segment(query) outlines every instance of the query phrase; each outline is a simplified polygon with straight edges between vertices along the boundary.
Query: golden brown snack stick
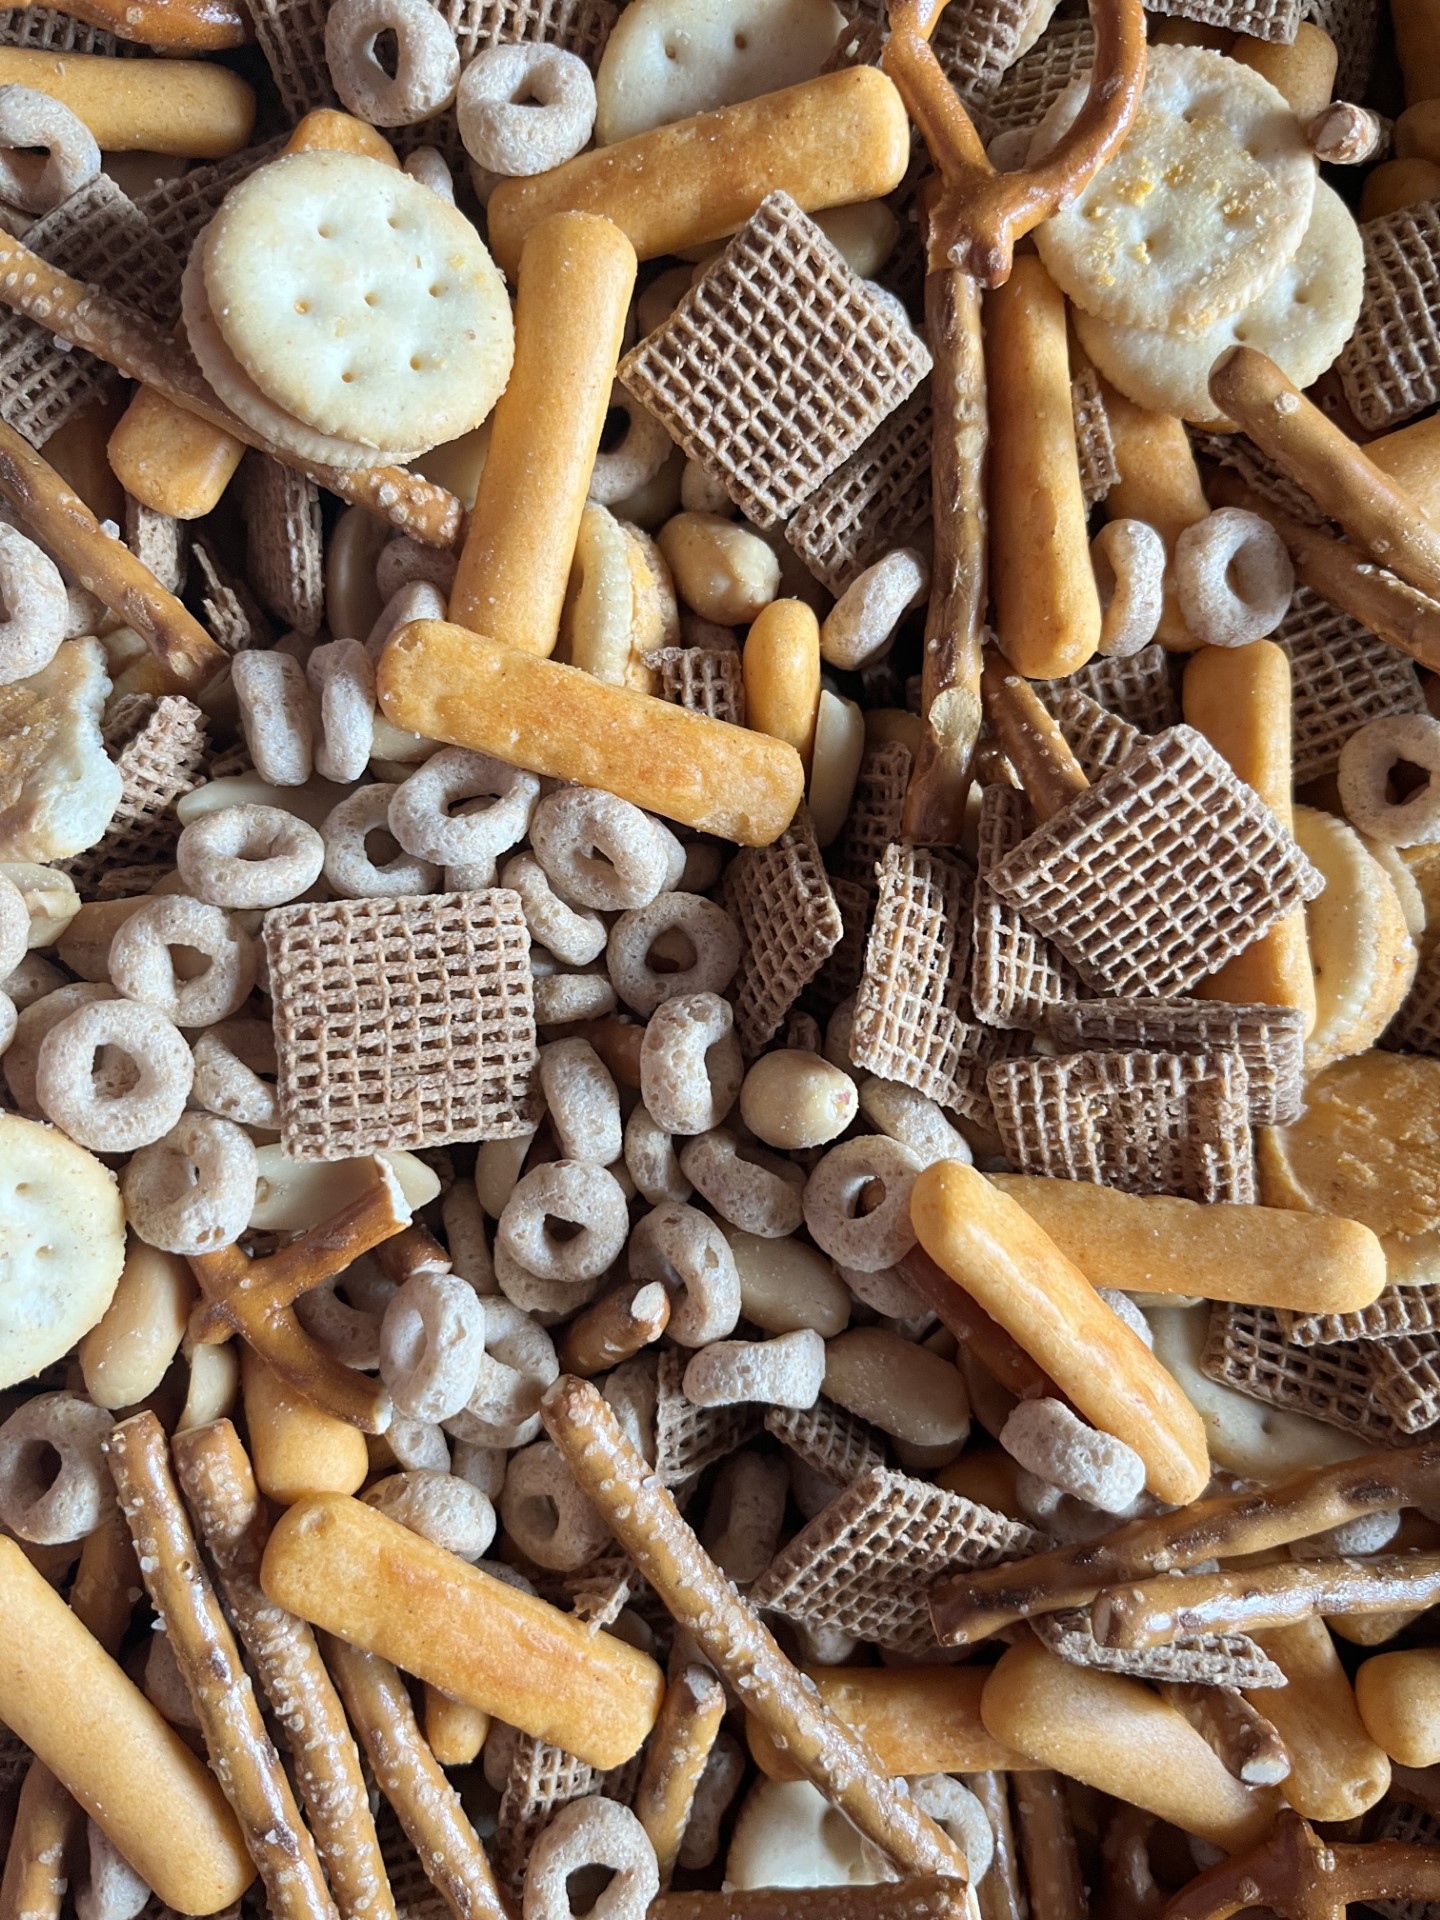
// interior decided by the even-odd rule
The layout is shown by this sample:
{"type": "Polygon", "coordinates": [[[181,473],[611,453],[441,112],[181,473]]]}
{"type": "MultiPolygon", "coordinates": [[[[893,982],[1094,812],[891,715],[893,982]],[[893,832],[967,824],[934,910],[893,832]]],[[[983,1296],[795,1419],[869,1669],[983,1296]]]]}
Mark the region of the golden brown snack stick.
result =
{"type": "Polygon", "coordinates": [[[605,1632],[593,1633],[550,1604],[504,1584],[355,1499],[327,1496],[299,1501],[277,1520],[263,1559],[260,1582],[268,1598],[332,1634],[386,1659],[513,1726],[560,1746],[598,1768],[617,1766],[636,1752],[658,1715],[664,1679],[654,1660],[605,1632]],[[526,1648],[524,1662],[516,1659],[517,1644],[526,1648]]]}
{"type": "MultiPolygon", "coordinates": [[[[254,37],[250,17],[243,6],[228,0],[144,0],[67,0],[66,12],[86,24],[167,52],[214,52],[242,46],[254,37]]],[[[22,9],[38,4],[40,0],[18,0],[22,9]]]]}
{"type": "Polygon", "coordinates": [[[31,1747],[167,1905],[192,1914],[212,1914],[235,1902],[254,1876],[236,1821],[207,1770],[11,1540],[0,1538],[0,1615],[7,1629],[0,1637],[0,1719],[31,1747]]]}
{"type": "Polygon", "coordinates": [[[999,653],[991,649],[986,653],[980,686],[985,712],[1000,747],[1011,762],[1039,821],[1049,820],[1087,789],[1089,784],[1061,730],[1026,679],[1009,669],[999,653]]]}
{"type": "Polygon", "coordinates": [[[987,295],[984,310],[986,378],[992,421],[989,455],[990,574],[998,644],[1013,669],[1029,678],[1049,679],[1073,673],[1097,651],[1102,613],[1092,565],[1074,427],[1065,301],[1037,254],[1017,256],[1010,279],[987,295]]]}
{"type": "MultiPolygon", "coordinates": [[[[864,1739],[888,1774],[907,1777],[937,1772],[1024,1770],[1037,1764],[988,1733],[980,1714],[980,1699],[987,1673],[983,1668],[960,1666],[918,1666],[911,1668],[857,1667],[813,1667],[804,1669],[828,1710],[864,1739]]],[[[752,1756],[768,1778],[790,1780],[804,1777],[791,1755],[777,1746],[753,1715],[747,1715],[746,1735],[752,1756]]]]}
{"type": "Polygon", "coordinates": [[[650,1743],[634,1802],[634,1811],[655,1849],[663,1892],[670,1884],[698,1785],[726,1709],[724,1690],[714,1673],[697,1663],[687,1666],[670,1680],[650,1743]]]}
{"type": "Polygon", "coordinates": [[[1425,1647],[1380,1654],[1362,1663],[1355,1676],[1356,1704],[1367,1732],[1395,1763],[1417,1768],[1431,1768],[1440,1762],[1440,1649],[1425,1647]]]}
{"type": "Polygon", "coordinates": [[[1440,108],[1433,99],[1406,108],[1394,121],[1393,144],[1396,157],[1401,159],[1421,158],[1434,163],[1440,160],[1440,108]]]}
{"type": "Polygon", "coordinates": [[[1313,1619],[1257,1633],[1256,1642],[1286,1675],[1286,1686],[1246,1692],[1246,1696],[1273,1725],[1292,1761],[1283,1789],[1287,1802],[1307,1819],[1347,1821],[1367,1810],[1384,1795],[1390,1780],[1389,1762],[1360,1719],[1351,1685],[1324,1622],[1313,1619]]]}
{"type": "Polygon", "coordinates": [[[26,85],[60,100],[85,123],[103,150],[114,152],[142,151],[199,159],[219,159],[239,151],[250,139],[255,117],[255,97],[247,82],[226,68],[209,62],[168,59],[134,59],[121,63],[105,55],[51,52],[34,48],[0,47],[0,84],[26,85]]]}
{"type": "Polygon", "coordinates": [[[963,1782],[980,1802],[991,1828],[994,1844],[991,1867],[977,1891],[981,1920],[1027,1920],[1029,1910],[1021,1889],[1020,1867],[1012,1821],[1008,1783],[1005,1775],[990,1770],[963,1775],[963,1782]]]}
{"type": "Polygon", "coordinates": [[[357,1492],[369,1474],[365,1436],[357,1427],[326,1412],[287,1387],[250,1346],[241,1342],[241,1376],[247,1435],[256,1479],[267,1498],[285,1506],[309,1494],[357,1492]]]}
{"type": "Polygon", "coordinates": [[[492,1722],[489,1713],[460,1701],[427,1683],[423,1688],[424,1737],[437,1763],[446,1768],[472,1764],[481,1751],[492,1722]]]}
{"type": "Polygon", "coordinates": [[[1362,189],[1358,214],[1361,221],[1365,222],[1436,197],[1440,192],[1440,166],[1427,159],[1417,157],[1384,161],[1367,172],[1362,189]]]}
{"type": "Polygon", "coordinates": [[[1250,1785],[1278,1785],[1289,1772],[1289,1757],[1272,1723],[1239,1692],[1231,1688],[1197,1684],[1167,1682],[1160,1685],[1161,1697],[1178,1711],[1201,1734],[1234,1776],[1250,1785]]]}
{"type": "Polygon", "coordinates": [[[1320,1615],[1393,1611],[1408,1606],[1429,1606],[1440,1596],[1440,1555],[1394,1555],[1365,1559],[1301,1560],[1208,1574],[1165,1576],[1134,1586],[1108,1588],[1092,1602],[1091,1617],[1096,1637],[1104,1646],[1146,1648],[1202,1634],[1257,1631],[1320,1615]]]}
{"type": "Polygon", "coordinates": [[[1147,1486],[1167,1503],[1183,1504],[1197,1497],[1211,1474],[1203,1427],[1193,1406],[1138,1336],[1100,1299],[1090,1281],[1015,1201],[960,1162],[937,1162],[919,1175],[912,1193],[911,1216],[919,1243],[937,1265],[1008,1331],[1087,1418],[1134,1449],[1145,1463],[1147,1486]]]}
{"type": "Polygon", "coordinates": [[[1391,13],[1397,53],[1404,83],[1406,106],[1440,97],[1440,13],[1431,0],[1392,0],[1391,13]]]}
{"type": "Polygon", "coordinates": [[[448,605],[451,620],[506,646],[547,657],[554,651],[578,533],[608,407],[637,265],[634,249],[618,226],[591,214],[571,212],[545,219],[526,236],[519,264],[513,369],[491,420],[490,444],[448,605]]]}
{"type": "Polygon", "coordinates": [[[914,1877],[898,1881],[836,1887],[759,1889],[662,1893],[647,1909],[647,1920],[975,1920],[974,1894],[959,1881],[935,1877],[914,1877]]]}
{"type": "Polygon", "coordinates": [[[1356,1844],[1319,1837],[1296,1812],[1285,1810],[1270,1835],[1256,1847],[1223,1860],[1189,1882],[1164,1907],[1164,1920],[1227,1920],[1243,1911],[1269,1911],[1294,1920],[1337,1920],[1360,1902],[1397,1900],[1416,1910],[1433,1901],[1440,1888],[1440,1858],[1433,1846],[1387,1841],[1356,1844]]]}
{"type": "Polygon", "coordinates": [[[1115,459],[1120,478],[1104,499],[1106,518],[1139,518],[1154,526],[1165,542],[1167,557],[1165,597],[1157,638],[1171,650],[1188,650],[1199,644],[1188,629],[1180,613],[1173,586],[1174,545],[1180,534],[1206,517],[1209,509],[1183,421],[1140,408],[1102,380],[1101,384],[1115,448],[1115,459]]]}
{"type": "Polygon", "coordinates": [[[1074,1827],[1066,1801],[1062,1777],[1046,1769],[1016,1775],[1010,1787],[1019,1844],[1032,1906],[1048,1920],[1089,1920],[1089,1907],[1081,1874],[1074,1827]]]}
{"type": "Polygon", "coordinates": [[[910,159],[909,126],[898,93],[878,68],[856,67],[658,128],[610,146],[594,149],[542,175],[501,181],[487,208],[490,249],[504,272],[514,278],[526,235],[546,217],[564,210],[603,215],[629,237],[641,262],[721,238],[745,223],[769,193],[783,189],[807,212],[879,198],[899,185],[910,159]]]}
{"type": "Polygon", "coordinates": [[[580,1485],[675,1618],[693,1634],[702,1651],[737,1689],[758,1721],[784,1742],[808,1779],[904,1872],[969,1878],[963,1852],[884,1773],[870,1747],[827,1709],[703,1549],[651,1468],[625,1439],[609,1407],[592,1384],[564,1375],[547,1392],[540,1408],[545,1425],[580,1485]]]}
{"type": "Polygon", "coordinates": [[[309,1626],[265,1600],[257,1577],[270,1525],[248,1459],[231,1422],[225,1420],[175,1436],[173,1448],[179,1480],[234,1628],[244,1645],[290,1749],[295,1781],[342,1920],[387,1920],[395,1912],[372,1818],[359,1755],[309,1626]]]}
{"type": "Polygon", "coordinates": [[[485,1852],[456,1794],[421,1735],[406,1685],[399,1672],[385,1660],[326,1635],[324,1652],[380,1787],[421,1858],[422,1865],[458,1920],[510,1920],[485,1852]]]}
{"type": "Polygon", "coordinates": [[[821,688],[820,624],[813,610],[801,600],[784,598],[765,607],[750,626],[742,652],[742,668],[748,726],[791,744],[798,753],[808,776],[821,688]]]}
{"type": "Polygon", "coordinates": [[[670,1297],[658,1282],[637,1283],[628,1279],[603,1294],[564,1329],[557,1351],[562,1371],[588,1377],[609,1370],[661,1337],[670,1317],[670,1297]]]}
{"type": "MultiPolygon", "coordinates": [[[[1369,457],[1418,501],[1433,519],[1440,511],[1440,416],[1432,415],[1365,442],[1369,457]]],[[[1435,120],[1440,131],[1440,102],[1436,102],[1435,120]]]]}
{"type": "Polygon", "coordinates": [[[1251,68],[1276,87],[1302,121],[1310,119],[1330,102],[1338,65],[1338,52],[1331,36],[1310,20],[1302,21],[1292,43],[1275,43],[1239,34],[1230,48],[1230,57],[1251,68]]]}
{"type": "Polygon", "coordinates": [[[803,793],[804,773],[798,754],[786,743],[622,687],[610,686],[577,669],[526,654],[449,623],[417,621],[399,629],[386,646],[376,677],[382,709],[395,726],[500,757],[544,775],[604,789],[673,821],[747,845],[769,845],[788,827],[803,793]]]}

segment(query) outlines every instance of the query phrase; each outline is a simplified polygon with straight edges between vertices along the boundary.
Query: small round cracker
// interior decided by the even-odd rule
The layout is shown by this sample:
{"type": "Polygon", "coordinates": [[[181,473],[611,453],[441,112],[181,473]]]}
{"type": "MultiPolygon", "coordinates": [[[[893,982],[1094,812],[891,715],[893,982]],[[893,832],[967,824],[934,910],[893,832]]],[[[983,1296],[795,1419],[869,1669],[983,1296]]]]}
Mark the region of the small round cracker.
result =
{"type": "Polygon", "coordinates": [[[1317,187],[1311,218],[1299,251],[1258,299],[1196,332],[1163,332],[1119,325],[1075,309],[1075,328],[1087,355],[1107,380],[1138,406],[1209,427],[1229,424],[1209,396],[1208,376],[1217,358],[1234,344],[1248,344],[1273,359],[1297,386],[1305,389],[1331,365],[1349,338],[1359,316],[1364,278],[1363,246],[1356,222],[1333,189],[1321,182],[1317,187]]]}
{"type": "Polygon", "coordinates": [[[434,191],[373,159],[341,151],[309,150],[280,158],[233,188],[212,223],[202,262],[210,310],[228,349],[265,396],[318,431],[375,446],[428,448],[466,432],[487,417],[508,380],[513,353],[513,322],[503,279],[471,223],[434,191]]]}
{"type": "MultiPolygon", "coordinates": [[[[1141,106],[1124,144],[1067,208],[1035,230],[1036,243],[1051,277],[1078,306],[1101,318],[1148,329],[1201,328],[1259,297],[1298,249],[1311,214],[1318,169],[1298,119],[1279,91],[1253,70],[1205,48],[1152,45],[1141,106]]],[[[1057,99],[1033,135],[1028,159],[1033,165],[1053,148],[1075,119],[1086,96],[1088,77],[1071,84],[1057,99]]]]}

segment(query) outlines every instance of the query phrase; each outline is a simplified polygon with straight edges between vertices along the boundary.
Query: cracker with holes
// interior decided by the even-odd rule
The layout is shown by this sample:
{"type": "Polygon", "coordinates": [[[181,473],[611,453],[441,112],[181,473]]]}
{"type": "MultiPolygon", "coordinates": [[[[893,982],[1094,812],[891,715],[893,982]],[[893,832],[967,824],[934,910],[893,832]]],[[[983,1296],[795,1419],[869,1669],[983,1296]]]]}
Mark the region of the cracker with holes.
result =
{"type": "MultiPolygon", "coordinates": [[[[1150,51],[1142,104],[1124,144],[1065,210],[1036,228],[1035,240],[1050,275],[1081,309],[1117,323],[1154,329],[1199,328],[1259,298],[1297,252],[1310,219],[1318,172],[1301,124],[1279,91],[1254,71],[1204,48],[1155,46],[1150,51]]],[[[1070,85],[1046,114],[1030,145],[1030,165],[1044,158],[1072,125],[1085,98],[1087,81],[1070,85]]]]}

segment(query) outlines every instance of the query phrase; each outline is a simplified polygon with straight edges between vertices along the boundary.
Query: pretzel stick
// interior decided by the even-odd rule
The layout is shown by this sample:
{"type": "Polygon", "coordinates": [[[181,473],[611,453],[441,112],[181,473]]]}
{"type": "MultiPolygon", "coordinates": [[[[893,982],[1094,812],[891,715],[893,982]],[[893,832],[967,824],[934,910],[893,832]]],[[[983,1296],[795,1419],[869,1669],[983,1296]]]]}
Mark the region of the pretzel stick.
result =
{"type": "Polygon", "coordinates": [[[1102,1840],[1103,1873],[1107,1902],[1104,1912],[1118,1920],[1158,1920],[1165,1897],[1154,1877],[1149,1855],[1150,1838],[1158,1823],[1155,1816],[1135,1806],[1118,1806],[1106,1824],[1102,1840]]]}
{"type": "Polygon", "coordinates": [[[656,1852],[662,1891],[670,1884],[699,1782],[723,1719],[726,1704],[723,1687],[707,1668],[692,1663],[670,1681],[649,1745],[633,1807],[656,1852]]]}
{"type": "Polygon", "coordinates": [[[451,1256],[424,1224],[413,1222],[380,1243],[375,1250],[377,1263],[385,1277],[398,1287],[418,1274],[435,1272],[448,1274],[452,1269],[451,1256]]]}
{"type": "Polygon", "coordinates": [[[947,1644],[971,1644],[1035,1613],[1049,1613],[1089,1603],[1108,1586],[1185,1568],[1210,1558],[1232,1558],[1281,1546],[1371,1513],[1387,1512],[1440,1499],[1440,1442],[1400,1450],[1385,1450],[1302,1472],[1258,1490],[1200,1500],[1178,1511],[1132,1521],[1101,1538],[951,1578],[932,1592],[932,1613],[947,1644]]]}
{"type": "Polygon", "coordinates": [[[1010,1785],[1032,1911],[1046,1920],[1088,1920],[1089,1910],[1081,1875],[1073,1823],[1067,1805],[1062,1777],[1048,1769],[1016,1774],[1010,1785]]]}
{"type": "Polygon", "coordinates": [[[958,1285],[917,1245],[898,1262],[898,1273],[924,1300],[962,1345],[969,1349],[999,1384],[1019,1399],[1043,1397],[1056,1392],[1051,1381],[1012,1336],[958,1285]]]}
{"type": "Polygon", "coordinates": [[[786,1747],[807,1778],[904,1872],[969,1877],[963,1851],[913,1803],[905,1787],[886,1778],[870,1746],[827,1710],[754,1613],[705,1553],[650,1467],[624,1437],[610,1409],[592,1384],[564,1375],[545,1393],[541,1417],[579,1484],[679,1624],[690,1630],[704,1654],[740,1693],[749,1712],[786,1747]]]}
{"type": "Polygon", "coordinates": [[[381,1789],[419,1855],[425,1871],[458,1920],[510,1920],[483,1847],[464,1811],[457,1795],[422,1737],[403,1678],[389,1662],[328,1635],[323,1636],[324,1653],[381,1789]]]}
{"type": "MultiPolygon", "coordinates": [[[[254,35],[248,12],[233,0],[184,0],[183,6],[171,0],[69,0],[58,10],[89,25],[161,51],[196,53],[232,49],[253,41],[254,35]]],[[[46,0],[17,0],[20,8],[46,4],[46,0]]]]}
{"type": "Polygon", "coordinates": [[[1378,157],[1389,144],[1391,129],[1381,116],[1364,107],[1349,102],[1332,102],[1313,117],[1306,126],[1306,140],[1317,159],[1326,164],[1359,164],[1378,157]]]}
{"type": "Polygon", "coordinates": [[[1289,1756],[1275,1728],[1245,1696],[1233,1688],[1173,1682],[1160,1684],[1161,1697],[1185,1716],[1237,1778],[1250,1785],[1275,1785],[1286,1778],[1290,1770],[1289,1756]]]}
{"type": "Polygon", "coordinates": [[[165,1433],[153,1413],[146,1411],[115,1427],[104,1448],[149,1594],[159,1615],[198,1718],[212,1769],[237,1819],[277,1920],[338,1920],[314,1846],[259,1711],[234,1638],[203,1564],[171,1471],[165,1433]]]}
{"type": "Polygon", "coordinates": [[[1321,1840],[1302,1818],[1286,1809],[1270,1835],[1257,1846],[1221,1861],[1185,1886],[1163,1909],[1161,1920],[1223,1920],[1252,1907],[1270,1908],[1290,1920],[1343,1920],[1349,1904],[1390,1898],[1421,1902],[1440,1899],[1440,1849],[1397,1842],[1358,1844],[1321,1840]]]}
{"type": "Polygon", "coordinates": [[[564,1333],[557,1351],[561,1370],[586,1377],[603,1372],[629,1358],[662,1336],[670,1316],[669,1296],[658,1282],[639,1284],[627,1279],[607,1292],[574,1319],[564,1333]]]}
{"type": "Polygon", "coordinates": [[[175,1436],[173,1448],[180,1483],[231,1619],[284,1732],[292,1759],[295,1779],[337,1905],[344,1920],[389,1920],[395,1911],[371,1815],[358,1752],[309,1625],[264,1599],[257,1576],[270,1525],[248,1459],[231,1422],[222,1421],[175,1436]]]}
{"type": "Polygon", "coordinates": [[[977,1890],[981,1920],[1026,1920],[1027,1908],[1021,1890],[1019,1861],[1016,1848],[1006,1775],[992,1771],[962,1774],[962,1781],[979,1800],[991,1828],[994,1850],[990,1867],[977,1890]]]}
{"type": "Polygon", "coordinates": [[[958,1881],[932,1877],[864,1885],[663,1893],[647,1909],[647,1920],[966,1920],[975,1913],[971,1891],[958,1881]]]}
{"type": "Polygon", "coordinates": [[[987,652],[981,686],[986,717],[1017,774],[1038,820],[1042,823],[1056,815],[1088,788],[1089,783],[1060,729],[1028,681],[1010,670],[998,651],[987,652]]]}
{"type": "Polygon", "coordinates": [[[455,496],[401,467],[378,467],[351,472],[301,462],[295,454],[268,439],[225,407],[209,388],[190,357],[160,325],[96,287],[69,277],[7,233],[0,232],[0,302],[90,353],[179,406],[312,479],[317,485],[373,512],[424,545],[450,547],[459,535],[462,508],[455,496]]]}
{"type": "Polygon", "coordinates": [[[1283,1562],[1270,1566],[1187,1576],[1169,1575],[1135,1586],[1113,1588],[1101,1593],[1092,1604],[1091,1619],[1096,1638],[1104,1646],[1131,1649],[1151,1647],[1205,1634],[1260,1631],[1316,1616],[1396,1610],[1406,1606],[1429,1606],[1440,1598],[1440,1554],[1386,1556],[1368,1561],[1339,1559],[1283,1562]]]}

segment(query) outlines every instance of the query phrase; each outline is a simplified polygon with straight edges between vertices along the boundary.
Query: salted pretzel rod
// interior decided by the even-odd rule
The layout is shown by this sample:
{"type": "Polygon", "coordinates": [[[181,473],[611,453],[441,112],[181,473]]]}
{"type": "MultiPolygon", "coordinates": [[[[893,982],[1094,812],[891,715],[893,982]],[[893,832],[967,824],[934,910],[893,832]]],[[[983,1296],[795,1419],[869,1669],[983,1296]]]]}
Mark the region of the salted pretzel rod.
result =
{"type": "Polygon", "coordinates": [[[917,1877],[894,1882],[809,1888],[794,1887],[664,1893],[650,1903],[646,1920],[965,1920],[976,1913],[971,1890],[953,1879],[917,1877]]]}
{"type": "Polygon", "coordinates": [[[27,317],[237,439],[308,476],[321,487],[367,509],[426,546],[449,547],[459,536],[462,504],[449,492],[399,467],[376,467],[351,473],[304,463],[231,413],[209,389],[187,351],[157,323],[94,286],[66,275],[7,233],[0,233],[0,302],[27,317]]]}
{"type": "Polygon", "coordinates": [[[1137,1519],[1098,1539],[1050,1550],[1027,1559],[955,1576],[937,1586],[930,1601],[938,1632],[947,1644],[971,1644],[1029,1616],[1089,1604],[1105,1587],[1189,1567],[1209,1558],[1229,1559],[1282,1546],[1368,1514],[1387,1512],[1440,1499],[1440,1442],[1400,1450],[1382,1451],[1304,1471],[1255,1491],[1200,1500],[1175,1512],[1137,1519]]]}
{"type": "Polygon", "coordinates": [[[1148,1848],[1157,1823],[1156,1817],[1140,1807],[1117,1807],[1106,1824],[1101,1844],[1104,1885],[1109,1911],[1128,1920],[1157,1920],[1166,1897],[1154,1876],[1148,1848]]]}
{"type": "Polygon", "coordinates": [[[981,685],[985,713],[1000,746],[1013,765],[1038,820],[1042,823],[1061,811],[1090,786],[1060,728],[1026,678],[1011,670],[997,649],[986,654],[981,685]]]}
{"type": "Polygon", "coordinates": [[[1043,1397],[1054,1392],[1053,1384],[1025,1350],[917,1245],[898,1262],[898,1271],[907,1284],[914,1288],[950,1331],[1006,1389],[1020,1399],[1043,1397]]]}
{"type": "Polygon", "coordinates": [[[235,1638],[206,1572],[171,1470],[165,1432],[153,1413],[145,1411],[115,1427],[104,1447],[148,1593],[159,1615],[201,1728],[210,1763],[243,1833],[246,1847],[261,1876],[272,1914],[279,1920],[335,1920],[336,1914],[317,1855],[247,1679],[235,1638]]]}
{"type": "Polygon", "coordinates": [[[1080,1867],[1073,1824],[1069,1814],[1062,1777],[1047,1768],[1017,1774],[1011,1783],[1015,1822],[1033,1911],[1047,1920],[1089,1920],[1089,1908],[1080,1867]]]}
{"type": "Polygon", "coordinates": [[[247,1456],[229,1419],[175,1435],[172,1445],[180,1484],[231,1620],[279,1722],[291,1754],[294,1778],[342,1920],[389,1920],[395,1911],[371,1814],[359,1754],[309,1625],[266,1600],[257,1578],[270,1523],[247,1456]]]}
{"type": "Polygon", "coordinates": [[[991,1829],[994,1850],[990,1867],[977,1892],[981,1920],[1028,1920],[1029,1909],[1021,1888],[1021,1869],[1016,1844],[1007,1779],[1005,1774],[990,1770],[963,1774],[962,1781],[980,1803],[991,1829]]]}
{"type": "Polygon", "coordinates": [[[1392,1841],[1363,1844],[1322,1840],[1299,1814],[1285,1810],[1270,1835],[1255,1846],[1219,1862],[1182,1888],[1162,1910],[1161,1920],[1225,1920],[1247,1908],[1266,1908],[1290,1920],[1342,1920],[1350,1904],[1384,1899],[1423,1903],[1440,1899],[1440,1849],[1392,1841]]]}
{"type": "MultiPolygon", "coordinates": [[[[54,9],[93,27],[165,52],[203,53],[227,50],[244,45],[255,38],[249,14],[237,0],[66,0],[65,6],[54,9]]],[[[18,0],[17,11],[48,3],[48,0],[18,0]]]]}
{"type": "Polygon", "coordinates": [[[709,1669],[696,1663],[689,1665],[669,1680],[659,1716],[650,1740],[634,1803],[635,1813],[655,1849],[662,1891],[669,1887],[690,1815],[696,1790],[726,1710],[724,1688],[709,1669]]]}
{"type": "Polygon", "coordinates": [[[510,1920],[483,1847],[461,1805],[460,1800],[422,1736],[404,1680],[388,1661],[327,1635],[323,1637],[325,1655],[381,1789],[419,1855],[426,1872],[458,1920],[510,1920]]]}
{"type": "Polygon", "coordinates": [[[1205,1634],[1261,1631],[1315,1616],[1381,1612],[1430,1606],[1440,1597],[1440,1554],[1387,1555],[1369,1560],[1338,1559],[1293,1561],[1210,1574],[1168,1575],[1138,1585],[1106,1589],[1092,1603],[1090,1620],[1101,1645],[1129,1649],[1147,1648],[1205,1634]]]}
{"type": "Polygon", "coordinates": [[[448,1273],[453,1269],[449,1253],[422,1222],[413,1222],[379,1243],[374,1250],[376,1261],[385,1277],[398,1287],[421,1273],[448,1273]]]}
{"type": "Polygon", "coordinates": [[[609,1370],[660,1338],[670,1320],[670,1297],[657,1281],[638,1285],[628,1279],[605,1293],[565,1327],[557,1352],[562,1371],[587,1377],[609,1370]]]}
{"type": "Polygon", "coordinates": [[[740,1693],[749,1712],[782,1744],[810,1781],[904,1872],[969,1878],[964,1853],[911,1799],[907,1789],[886,1777],[868,1744],[826,1709],[802,1674],[786,1659],[770,1633],[704,1551],[657,1476],[625,1438],[611,1410],[593,1384],[564,1375],[547,1392],[540,1407],[544,1423],[580,1486],[680,1625],[687,1627],[703,1652],[740,1693]]]}
{"type": "Polygon", "coordinates": [[[1282,1782],[1290,1771],[1290,1758],[1273,1724],[1241,1693],[1232,1688],[1188,1683],[1167,1682],[1160,1685],[1161,1698],[1181,1712],[1220,1757],[1230,1772],[1247,1784],[1268,1785],[1282,1782]]]}

